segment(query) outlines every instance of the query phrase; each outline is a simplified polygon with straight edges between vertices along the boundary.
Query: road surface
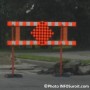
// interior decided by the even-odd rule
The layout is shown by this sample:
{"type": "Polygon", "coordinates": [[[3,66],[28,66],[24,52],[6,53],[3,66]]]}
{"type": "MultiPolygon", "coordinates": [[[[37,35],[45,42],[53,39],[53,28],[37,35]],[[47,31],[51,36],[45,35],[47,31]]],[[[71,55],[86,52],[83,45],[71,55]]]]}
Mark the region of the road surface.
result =
{"type": "MultiPolygon", "coordinates": [[[[45,83],[46,84],[51,85],[65,85],[63,84],[68,85],[66,84],[73,85],[90,85],[90,75],[86,76],[77,76],[65,77],[59,78],[61,77],[56,77],[52,75],[39,75],[35,73],[30,72],[32,71],[26,70],[16,71],[16,73],[19,73],[23,75],[23,78],[6,78],[3,76],[9,73],[11,73],[11,71],[7,70],[0,70],[0,90],[61,90],[59,89],[61,88],[50,88],[52,89],[48,88],[44,88],[45,83]]],[[[68,88],[66,89],[61,89],[62,90],[71,90],[68,88]]],[[[76,88],[78,89],[72,89],[75,90],[83,90],[79,88],[80,89],[76,88]]],[[[85,90],[90,90],[90,88],[86,88],[88,89],[82,89],[85,90]]]]}

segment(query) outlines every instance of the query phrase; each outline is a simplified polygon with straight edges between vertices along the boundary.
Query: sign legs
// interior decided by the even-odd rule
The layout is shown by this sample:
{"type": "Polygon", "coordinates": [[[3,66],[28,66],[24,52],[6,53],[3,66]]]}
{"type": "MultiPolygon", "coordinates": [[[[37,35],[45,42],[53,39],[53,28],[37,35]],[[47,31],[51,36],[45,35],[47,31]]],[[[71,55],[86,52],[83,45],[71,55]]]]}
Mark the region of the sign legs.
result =
{"type": "MultiPolygon", "coordinates": [[[[62,77],[63,70],[62,65],[62,45],[61,43],[60,50],[60,77],[62,77]]],[[[60,41],[62,41],[63,37],[62,35],[63,33],[63,28],[61,27],[60,37],[60,41]]]]}

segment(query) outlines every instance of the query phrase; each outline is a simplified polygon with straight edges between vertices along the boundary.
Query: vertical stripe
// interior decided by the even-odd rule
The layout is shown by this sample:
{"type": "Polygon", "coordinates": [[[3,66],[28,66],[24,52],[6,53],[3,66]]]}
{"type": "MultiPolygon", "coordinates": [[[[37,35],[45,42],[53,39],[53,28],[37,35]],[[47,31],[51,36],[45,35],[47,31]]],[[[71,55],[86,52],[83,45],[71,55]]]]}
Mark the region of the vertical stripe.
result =
{"type": "Polygon", "coordinates": [[[75,46],[76,46],[76,41],[72,41],[72,45],[75,46]]]}
{"type": "Polygon", "coordinates": [[[30,45],[33,45],[33,41],[30,41],[30,45]]]}
{"type": "Polygon", "coordinates": [[[15,35],[15,40],[20,40],[20,27],[18,26],[19,27],[15,27],[15,32],[16,30],[15,35]]]}
{"type": "Polygon", "coordinates": [[[19,26],[19,22],[14,22],[17,24],[14,26],[19,26]]]}
{"type": "Polygon", "coordinates": [[[26,41],[26,45],[30,45],[30,41],[26,41]]]}
{"type": "Polygon", "coordinates": [[[16,26],[16,22],[12,22],[12,26],[16,26]]]}
{"type": "Polygon", "coordinates": [[[30,26],[34,26],[34,22],[30,22],[30,26]]]}
{"type": "Polygon", "coordinates": [[[46,40],[45,42],[44,40],[44,44],[47,45],[48,45],[46,40]]]}
{"type": "Polygon", "coordinates": [[[66,41],[67,39],[68,41],[68,29],[65,25],[65,27],[62,27],[62,32],[63,36],[62,34],[62,40],[66,41]]]}
{"type": "Polygon", "coordinates": [[[51,26],[55,26],[55,21],[54,23],[53,21],[51,26]]]}
{"type": "Polygon", "coordinates": [[[51,45],[51,41],[47,41],[47,45],[51,45]]]}
{"type": "Polygon", "coordinates": [[[55,45],[55,42],[53,41],[51,41],[51,45],[55,45]]]}
{"type": "Polygon", "coordinates": [[[76,26],[76,22],[72,22],[72,26],[76,26]]]}
{"type": "Polygon", "coordinates": [[[40,41],[37,41],[37,45],[40,45],[40,41]]]}
{"type": "Polygon", "coordinates": [[[58,22],[58,26],[62,26],[62,22],[58,22]]]}
{"type": "Polygon", "coordinates": [[[12,45],[12,41],[7,41],[7,45],[10,45],[8,46],[12,45]]]}
{"type": "Polygon", "coordinates": [[[72,41],[69,41],[69,45],[72,45],[72,41]]]}
{"type": "Polygon", "coordinates": [[[7,26],[12,26],[12,22],[10,21],[8,21],[7,24],[7,26]]]}
{"type": "Polygon", "coordinates": [[[12,45],[16,45],[16,42],[14,41],[12,41],[12,45]]]}
{"type": "Polygon", "coordinates": [[[62,26],[65,26],[65,22],[62,22],[62,26]]]}
{"type": "Polygon", "coordinates": [[[65,26],[69,26],[69,23],[67,22],[65,22],[65,26]]]}
{"type": "Polygon", "coordinates": [[[58,41],[58,45],[62,45],[62,42],[60,41],[58,41]]]}
{"type": "Polygon", "coordinates": [[[16,44],[17,45],[19,45],[19,41],[17,39],[16,44]]]}
{"type": "Polygon", "coordinates": [[[34,45],[37,45],[37,41],[34,41],[34,45]]]}
{"type": "Polygon", "coordinates": [[[24,44],[22,45],[26,45],[26,41],[21,42],[24,44]]]}
{"type": "Polygon", "coordinates": [[[26,22],[23,22],[23,26],[26,26],[26,22]]]}
{"type": "Polygon", "coordinates": [[[26,26],[30,26],[30,22],[26,22],[26,26]]]}
{"type": "Polygon", "coordinates": [[[65,41],[65,45],[69,45],[69,42],[67,41],[65,41]]]}
{"type": "Polygon", "coordinates": [[[23,41],[19,41],[19,45],[23,45],[23,41]]]}
{"type": "Polygon", "coordinates": [[[62,45],[65,45],[65,41],[62,41],[62,45]]]}
{"type": "Polygon", "coordinates": [[[21,22],[19,22],[19,26],[23,26],[23,23],[21,22]]]}
{"type": "Polygon", "coordinates": [[[48,26],[52,26],[52,23],[50,22],[48,22],[48,26]]]}
{"type": "Polygon", "coordinates": [[[58,41],[55,41],[55,45],[58,45],[58,41]]]}
{"type": "Polygon", "coordinates": [[[57,21],[56,23],[55,21],[55,26],[59,26],[57,21]]]}
{"type": "Polygon", "coordinates": [[[34,26],[37,26],[37,22],[34,22],[34,26]]]}
{"type": "Polygon", "coordinates": [[[69,22],[69,26],[72,26],[72,22],[69,22]]]}
{"type": "Polygon", "coordinates": [[[45,25],[48,26],[48,22],[45,22],[45,25]]]}

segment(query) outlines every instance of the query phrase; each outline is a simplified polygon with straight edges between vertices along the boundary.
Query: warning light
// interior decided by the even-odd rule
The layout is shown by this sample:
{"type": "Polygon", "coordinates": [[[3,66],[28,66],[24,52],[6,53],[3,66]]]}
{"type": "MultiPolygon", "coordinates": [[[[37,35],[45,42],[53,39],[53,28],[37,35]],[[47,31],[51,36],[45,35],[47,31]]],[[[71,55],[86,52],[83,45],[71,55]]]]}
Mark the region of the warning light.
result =
{"type": "Polygon", "coordinates": [[[52,33],[52,31],[45,22],[42,22],[38,23],[37,27],[34,29],[33,30],[31,33],[36,40],[40,42],[40,45],[45,45],[45,41],[47,41],[51,38],[54,33],[53,31],[52,33]]]}

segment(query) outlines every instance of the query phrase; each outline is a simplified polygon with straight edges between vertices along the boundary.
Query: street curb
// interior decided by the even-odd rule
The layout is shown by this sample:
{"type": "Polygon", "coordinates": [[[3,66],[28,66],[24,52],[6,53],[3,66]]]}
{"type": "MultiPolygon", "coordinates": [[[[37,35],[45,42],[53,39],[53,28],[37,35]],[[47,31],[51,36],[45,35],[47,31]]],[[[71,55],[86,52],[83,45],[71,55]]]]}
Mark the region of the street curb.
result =
{"type": "MultiPolygon", "coordinates": [[[[17,58],[17,60],[16,58],[17,62],[21,63],[19,65],[15,65],[15,70],[32,70],[38,67],[49,68],[53,66],[53,64],[54,66],[56,62],[51,62],[43,61],[35,60],[23,59],[17,58]]],[[[12,65],[0,65],[0,70],[11,70],[12,69],[12,65]]]]}
{"type": "MultiPolygon", "coordinates": [[[[32,70],[36,67],[38,66],[36,65],[31,65],[33,64],[27,65],[22,65],[24,64],[20,65],[15,65],[15,70],[32,70]]],[[[12,65],[0,65],[0,70],[11,70],[12,69],[12,65]]]]}
{"type": "Polygon", "coordinates": [[[58,62],[52,62],[42,61],[36,60],[24,59],[17,58],[16,60],[21,63],[27,63],[39,66],[40,67],[42,67],[49,68],[57,63],[58,62]]]}

